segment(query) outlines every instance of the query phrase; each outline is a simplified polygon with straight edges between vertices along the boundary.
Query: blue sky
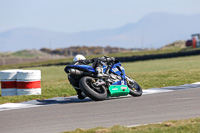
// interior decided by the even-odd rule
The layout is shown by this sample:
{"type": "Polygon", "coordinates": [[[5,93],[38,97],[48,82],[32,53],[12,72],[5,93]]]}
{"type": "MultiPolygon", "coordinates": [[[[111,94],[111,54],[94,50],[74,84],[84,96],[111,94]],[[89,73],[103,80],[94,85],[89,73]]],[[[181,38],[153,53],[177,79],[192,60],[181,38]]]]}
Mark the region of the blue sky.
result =
{"type": "Polygon", "coordinates": [[[200,0],[164,0],[166,1],[158,0],[96,0],[0,0],[0,32],[15,28],[22,27],[33,27],[51,30],[56,31],[69,32],[69,33],[73,32],[88,31],[101,29],[114,28],[119,27],[128,23],[132,23],[136,22],[144,16],[153,12],[166,12],[180,14],[200,14],[200,0]]]}

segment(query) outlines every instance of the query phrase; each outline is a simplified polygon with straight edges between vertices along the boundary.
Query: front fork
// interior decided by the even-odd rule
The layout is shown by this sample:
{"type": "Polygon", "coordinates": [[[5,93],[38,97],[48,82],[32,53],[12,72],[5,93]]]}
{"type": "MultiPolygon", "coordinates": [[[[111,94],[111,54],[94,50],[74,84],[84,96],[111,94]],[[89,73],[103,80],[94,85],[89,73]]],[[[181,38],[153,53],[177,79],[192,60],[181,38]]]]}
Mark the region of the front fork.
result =
{"type": "Polygon", "coordinates": [[[135,88],[137,91],[138,87],[137,85],[136,85],[134,80],[130,78],[126,75],[126,78],[128,87],[133,88],[135,88]]]}
{"type": "Polygon", "coordinates": [[[134,80],[130,78],[126,75],[125,78],[126,76],[127,83],[134,83],[135,81],[134,80]]]}

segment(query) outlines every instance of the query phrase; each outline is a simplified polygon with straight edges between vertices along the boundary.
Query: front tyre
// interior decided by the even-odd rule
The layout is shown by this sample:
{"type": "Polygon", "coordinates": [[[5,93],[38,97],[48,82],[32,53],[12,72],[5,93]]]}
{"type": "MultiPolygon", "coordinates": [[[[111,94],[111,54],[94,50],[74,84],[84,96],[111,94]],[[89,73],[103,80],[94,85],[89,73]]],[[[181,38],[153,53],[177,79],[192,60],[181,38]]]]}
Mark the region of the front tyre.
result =
{"type": "Polygon", "coordinates": [[[79,83],[79,86],[85,95],[86,95],[92,99],[96,101],[98,101],[105,100],[107,97],[107,91],[105,87],[103,86],[96,87],[94,84],[95,80],[94,78],[87,76],[83,77],[82,77],[79,83]]]}
{"type": "Polygon", "coordinates": [[[141,96],[143,92],[142,93],[142,89],[139,84],[132,79],[127,76],[127,84],[130,91],[130,93],[129,94],[135,97],[137,97],[141,96]]]}

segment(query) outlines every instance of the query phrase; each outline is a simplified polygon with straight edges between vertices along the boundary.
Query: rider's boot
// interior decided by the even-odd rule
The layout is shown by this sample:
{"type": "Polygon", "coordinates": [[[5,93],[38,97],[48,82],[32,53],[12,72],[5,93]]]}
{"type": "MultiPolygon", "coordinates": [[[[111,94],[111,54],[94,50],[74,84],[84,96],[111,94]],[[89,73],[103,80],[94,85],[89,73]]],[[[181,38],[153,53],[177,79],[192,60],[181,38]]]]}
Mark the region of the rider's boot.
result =
{"type": "Polygon", "coordinates": [[[84,95],[80,89],[75,89],[77,93],[78,97],[78,99],[85,99],[86,96],[84,95]]]}
{"type": "Polygon", "coordinates": [[[97,77],[107,77],[108,75],[103,73],[103,68],[99,67],[97,67],[96,70],[97,73],[97,77]]]}

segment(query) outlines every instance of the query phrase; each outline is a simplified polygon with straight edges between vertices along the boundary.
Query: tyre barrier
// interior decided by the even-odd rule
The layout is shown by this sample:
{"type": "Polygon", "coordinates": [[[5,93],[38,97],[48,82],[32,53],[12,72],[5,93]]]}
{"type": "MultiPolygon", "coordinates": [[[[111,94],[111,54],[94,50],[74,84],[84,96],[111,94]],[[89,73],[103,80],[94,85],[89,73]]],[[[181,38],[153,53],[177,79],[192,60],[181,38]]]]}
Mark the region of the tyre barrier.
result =
{"type": "Polygon", "coordinates": [[[13,69],[11,70],[6,70],[0,71],[1,89],[1,96],[6,96],[23,95],[40,95],[41,93],[41,71],[39,70],[27,70],[17,69],[13,69]]]}
{"type": "Polygon", "coordinates": [[[25,70],[17,72],[17,95],[41,95],[41,71],[39,70],[25,70]]]}
{"type": "Polygon", "coordinates": [[[191,51],[185,51],[177,52],[169,53],[157,54],[143,55],[124,57],[117,57],[115,58],[121,62],[129,62],[142,61],[147,60],[162,59],[169,58],[180,57],[189,56],[200,55],[200,50],[195,50],[191,51]]]}
{"type": "Polygon", "coordinates": [[[4,96],[12,96],[17,94],[16,92],[17,86],[16,82],[17,70],[4,70],[0,72],[1,86],[1,95],[4,96]]]}

